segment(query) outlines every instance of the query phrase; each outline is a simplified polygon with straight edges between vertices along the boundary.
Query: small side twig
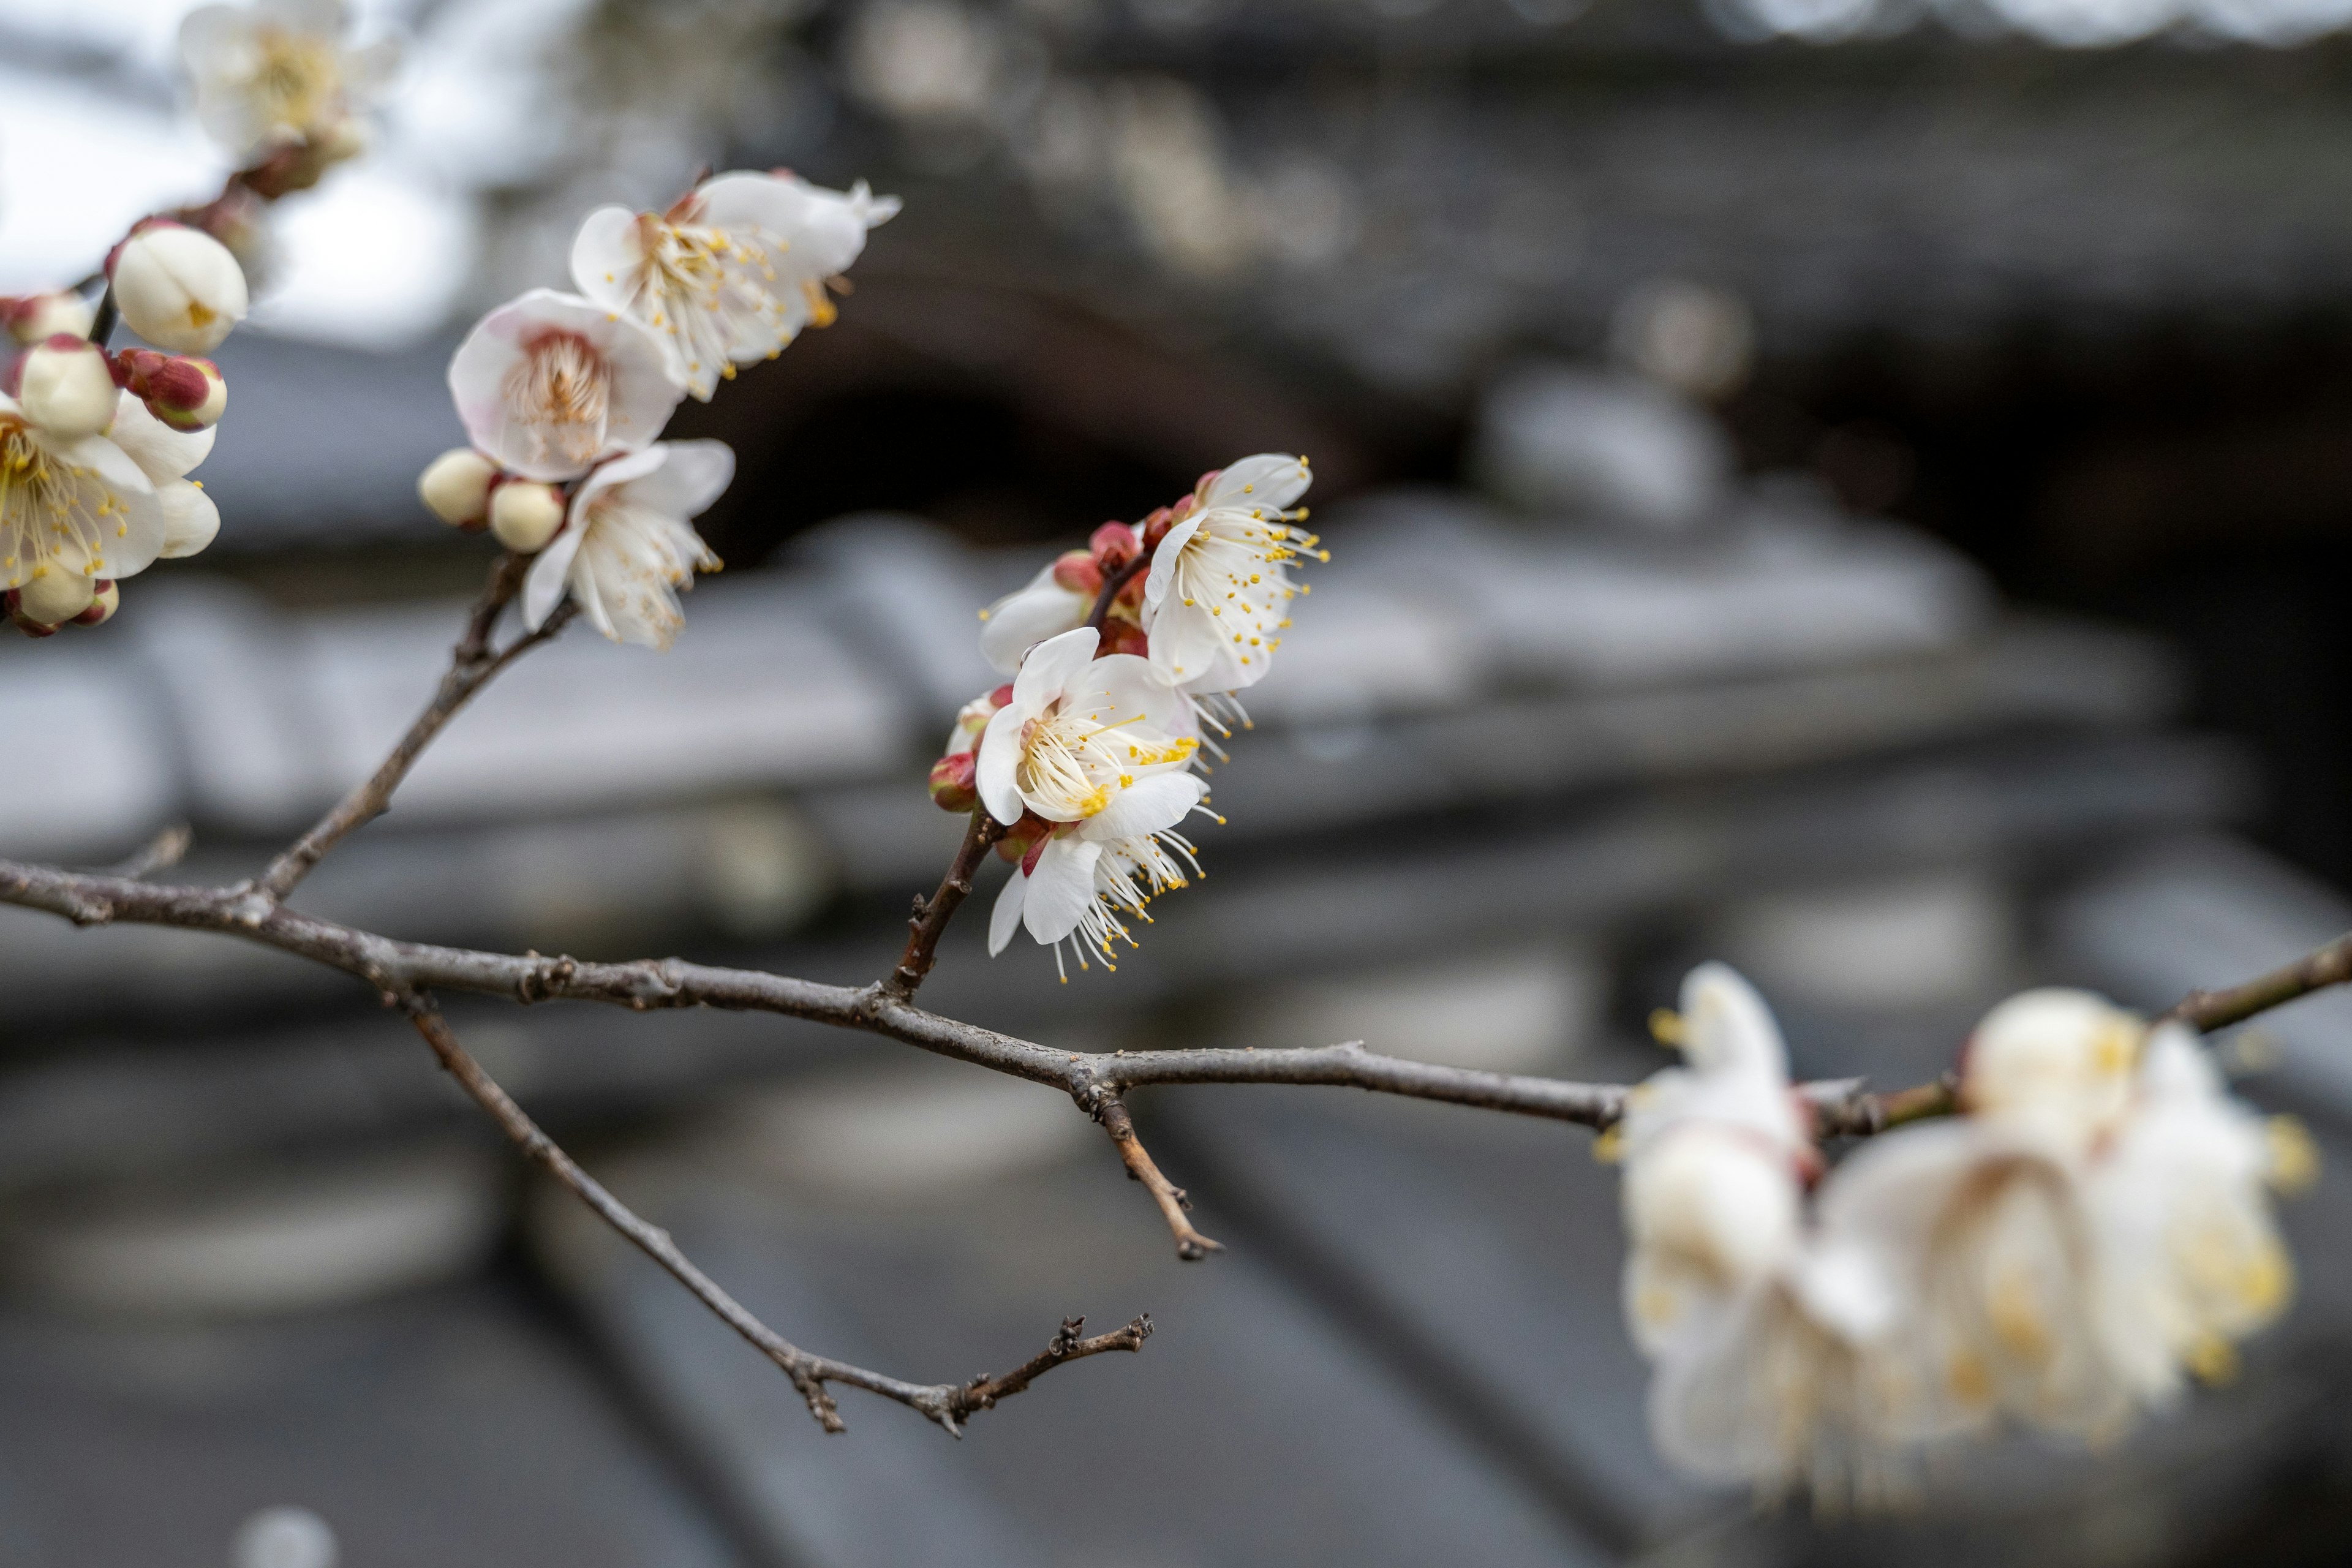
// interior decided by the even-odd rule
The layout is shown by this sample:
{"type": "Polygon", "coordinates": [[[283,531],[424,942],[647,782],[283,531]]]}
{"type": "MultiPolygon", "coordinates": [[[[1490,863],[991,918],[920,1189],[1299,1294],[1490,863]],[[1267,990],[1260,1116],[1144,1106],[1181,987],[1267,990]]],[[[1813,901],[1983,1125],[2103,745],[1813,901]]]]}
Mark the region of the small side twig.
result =
{"type": "Polygon", "coordinates": [[[935,963],[937,942],[963,900],[973,890],[973,879],[988,851],[1003,838],[1005,829],[984,806],[974,806],[964,837],[941,883],[929,899],[917,898],[909,921],[909,935],[898,964],[883,983],[884,988],[901,1001],[911,996],[935,963]]]}
{"type": "Polygon", "coordinates": [[[131,856],[105,871],[104,875],[135,882],[159,871],[178,866],[193,843],[193,831],[189,824],[182,821],[166,827],[131,856]]]}
{"type": "Polygon", "coordinates": [[[2194,990],[2161,1016],[2184,1022],[2205,1033],[2232,1025],[2313,992],[2352,981],[2352,933],[2333,941],[2284,966],[2240,984],[2218,990],[2194,990]]]}
{"type": "Polygon", "coordinates": [[[650,1257],[709,1310],[784,1373],[824,1430],[835,1434],[846,1429],[828,1384],[837,1383],[867,1390],[910,1406],[958,1436],[965,1417],[1025,1388],[1052,1366],[1108,1350],[1136,1350],[1151,1331],[1148,1315],[1115,1332],[1083,1341],[1076,1336],[1084,1319],[1066,1320],[1046,1352],[1002,1377],[982,1376],[964,1384],[917,1384],[803,1351],[772,1331],[685,1256],[667,1231],[636,1215],[573,1161],[461,1046],[428,997],[412,991],[393,997],[448,1072],[523,1152],[572,1193],[612,1228],[650,1257]]]}
{"type": "Polygon", "coordinates": [[[1097,1096],[1097,1116],[1111,1138],[1130,1178],[1142,1184],[1153,1197],[1175,1240],[1178,1258],[1193,1262],[1223,1249],[1222,1244],[1196,1230],[1188,1217],[1190,1204],[1187,1194],[1166,1177],[1139,1140],[1128,1108],[1115,1093],[1097,1096]]]}

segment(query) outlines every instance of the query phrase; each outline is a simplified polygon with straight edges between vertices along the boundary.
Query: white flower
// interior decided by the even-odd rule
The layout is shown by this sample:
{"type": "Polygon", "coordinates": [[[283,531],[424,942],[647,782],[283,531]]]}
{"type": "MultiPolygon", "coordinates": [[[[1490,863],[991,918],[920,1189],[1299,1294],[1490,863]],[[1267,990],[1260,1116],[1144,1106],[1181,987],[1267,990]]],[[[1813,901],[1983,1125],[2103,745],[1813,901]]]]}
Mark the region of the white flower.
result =
{"type": "Polygon", "coordinates": [[[2273,1321],[2292,1296],[2294,1269],[2273,1221],[2269,1187],[2294,1188],[2312,1175],[2308,1140],[2292,1121],[2269,1121],[2229,1096],[2213,1064],[2183,1026],[2174,1022],[2150,1033],[2139,1078],[2139,1104],[2085,1184],[2085,1205],[2100,1245],[2102,1274],[2098,1312],[2103,1344],[2121,1375],[2143,1402],[2160,1405],[2179,1393],[2184,1370],[2211,1381],[2225,1377],[2235,1364],[2234,1343],[2273,1321]]]}
{"type": "Polygon", "coordinates": [[[642,451],[656,439],[684,393],[667,374],[662,344],[649,331],[583,299],[541,288],[486,315],[463,342],[450,363],[449,382],[457,410],[474,445],[509,471],[527,479],[558,481],[577,478],[604,457],[642,451]]]}
{"type": "Polygon", "coordinates": [[[1059,559],[1045,565],[1025,586],[996,601],[982,614],[984,622],[980,639],[982,653],[999,674],[1013,675],[1020,668],[1024,655],[1034,645],[1082,626],[1091,610],[1097,591],[1072,587],[1062,579],[1069,575],[1059,559]]]}
{"type": "Polygon", "coordinates": [[[1976,1026],[1965,1049],[1962,1102],[1976,1114],[2033,1124],[2065,1145],[2086,1145],[2112,1133],[2131,1105],[2140,1046],[2147,1028],[2140,1019],[2089,992],[2047,987],[2023,993],[1997,1005],[1976,1026]]]}
{"type": "Polygon", "coordinates": [[[122,447],[104,435],[60,436],[36,424],[14,399],[0,395],[0,585],[15,589],[55,574],[89,579],[126,577],[142,570],[159,555],[165,542],[165,521],[157,500],[155,484],[122,447]]]}
{"type": "Polygon", "coordinates": [[[1894,1298],[1878,1260],[1854,1243],[1815,1235],[1804,1214],[1803,1178],[1819,1166],[1805,1117],[1791,1095],[1780,1036],[1761,999],[1734,971],[1706,963],[1685,980],[1680,1017],[1690,1066],[1657,1073],[1630,1097],[1622,1130],[1625,1220],[1632,1247],[1625,1275],[1625,1308],[1637,1345],[1657,1364],[1649,1399],[1650,1430],[1662,1455],[1686,1472],[1706,1479],[1745,1483],[1767,1498],[1806,1487],[1819,1498],[1884,1498],[1902,1481],[1905,1443],[1890,1415],[1900,1405],[1903,1367],[1883,1349],[1893,1327],[1894,1298]]]}
{"type": "Polygon", "coordinates": [[[1084,970],[1090,948],[1113,970],[1112,944],[1121,940],[1136,945],[1121,913],[1148,921],[1150,899],[1188,884],[1187,870],[1201,875],[1194,847],[1174,829],[1200,805],[1205,789],[1190,773],[1165,773],[1139,779],[1096,815],[1063,827],[1041,842],[1011,878],[992,911],[989,952],[995,956],[1009,943],[1015,929],[1024,927],[1035,942],[1055,948],[1057,968],[1066,981],[1061,945],[1066,939],[1084,970]]]}
{"type": "Polygon", "coordinates": [[[234,255],[213,236],[170,220],[142,222],[109,258],[106,269],[112,296],[123,323],[143,339],[164,349],[186,354],[209,354],[245,317],[250,305],[247,279],[234,255]]]}
{"type": "Polygon", "coordinates": [[[736,366],[775,356],[806,325],[829,325],[835,313],[825,293],[825,280],[845,271],[862,251],[867,231],[898,213],[897,198],[875,198],[862,182],[846,194],[822,189],[790,174],[734,172],[708,180],[663,215],[608,205],[591,214],[577,233],[571,259],[574,280],[583,296],[650,327],[660,338],[675,376],[705,402],[736,366]]]}
{"type": "Polygon", "coordinates": [[[258,0],[251,5],[210,5],[191,12],[182,23],[179,51],[194,87],[197,117],[208,133],[237,158],[283,143],[340,144],[350,140],[351,120],[388,80],[398,56],[390,39],[357,49],[345,47],[346,15],[341,0],[258,0]]]}
{"type": "Polygon", "coordinates": [[[1083,626],[1033,647],[1013,683],[1012,700],[991,718],[978,751],[977,781],[982,800],[999,821],[1012,826],[1028,810],[1050,823],[1081,822],[1105,812],[1117,797],[1153,775],[1186,770],[1198,743],[1169,733],[1168,723],[1175,709],[1175,693],[1147,660],[1128,654],[1094,658],[1098,635],[1083,626]]]}
{"type": "Polygon", "coordinates": [[[1174,683],[1194,691],[1225,691],[1248,687],[1265,677],[1287,621],[1286,604],[1303,589],[1292,584],[1286,563],[1315,547],[1316,540],[1292,522],[1305,513],[1286,510],[1308,487],[1312,478],[1305,458],[1267,453],[1244,459],[1203,479],[1186,515],[1171,527],[1154,551],[1144,590],[1143,625],[1150,639],[1150,660],[1174,683]]]}
{"type": "Polygon", "coordinates": [[[723,441],[698,440],[661,444],[603,465],[583,482],[573,499],[565,527],[531,564],[524,588],[525,623],[534,630],[543,626],[567,592],[592,625],[609,638],[667,649],[684,623],[677,591],[690,586],[694,571],[716,571],[720,564],[688,521],[714,502],[732,479],[735,457],[723,441]]]}

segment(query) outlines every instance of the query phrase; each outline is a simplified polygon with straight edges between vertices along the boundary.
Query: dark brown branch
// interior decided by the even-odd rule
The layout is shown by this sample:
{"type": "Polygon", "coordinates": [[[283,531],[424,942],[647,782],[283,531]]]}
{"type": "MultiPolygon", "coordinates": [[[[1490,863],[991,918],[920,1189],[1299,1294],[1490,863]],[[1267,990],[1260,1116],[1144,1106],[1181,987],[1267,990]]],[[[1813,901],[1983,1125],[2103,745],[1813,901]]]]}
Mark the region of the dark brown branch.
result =
{"type": "Polygon", "coordinates": [[[2352,981],[2352,933],[2340,937],[2290,963],[2243,984],[2217,991],[2195,990],[2162,1016],[2189,1024],[2201,1032],[2212,1032],[2316,991],[2352,981]]]}
{"type": "Polygon", "coordinates": [[[394,794],[425,748],[474,695],[520,656],[558,636],[577,608],[567,599],[539,630],[523,634],[503,650],[495,650],[491,639],[500,614],[520,590],[530,559],[509,552],[496,563],[434,698],[377,770],[278,858],[247,890],[247,913],[253,916],[282,900],[345,837],[388,809],[394,794]]]}
{"type": "Polygon", "coordinates": [[[1223,1249],[1222,1244],[1199,1232],[1188,1219],[1189,1200],[1183,1189],[1174,1185],[1160,1171],[1139,1138],[1127,1107],[1116,1094],[1098,1095],[1095,1109],[1097,1116],[1108,1133],[1131,1178],[1142,1184],[1151,1194],[1174,1237],[1179,1258],[1187,1261],[1199,1260],[1223,1249]]]}
{"type": "Polygon", "coordinates": [[[719,1318],[782,1370],[826,1432],[845,1429],[828,1385],[835,1384],[860,1388],[908,1405],[959,1436],[964,1418],[1028,1387],[1034,1379],[1059,1363],[1111,1350],[1137,1350],[1151,1330],[1147,1315],[1120,1331],[1081,1340],[1082,1319],[1066,1320],[1045,1352],[1003,1376],[977,1378],[966,1384],[917,1384],[803,1351],[770,1329],[684,1255],[667,1232],[637,1215],[579,1166],[464,1049],[428,999],[410,990],[395,999],[444,1067],[523,1152],[566,1187],[611,1227],[651,1258],[719,1318]]]}
{"type": "Polygon", "coordinates": [[[1147,568],[1150,558],[1150,551],[1142,552],[1105,580],[1095,603],[1083,625],[1099,631],[1105,625],[1110,609],[1118,595],[1136,575],[1147,568]]]}
{"type": "Polygon", "coordinates": [[[901,1000],[911,996],[935,963],[937,942],[964,899],[973,890],[973,879],[989,850],[1003,838],[1005,829],[982,805],[973,807],[964,837],[940,885],[928,900],[918,897],[909,921],[910,932],[898,965],[883,983],[884,989],[901,1000]]]}

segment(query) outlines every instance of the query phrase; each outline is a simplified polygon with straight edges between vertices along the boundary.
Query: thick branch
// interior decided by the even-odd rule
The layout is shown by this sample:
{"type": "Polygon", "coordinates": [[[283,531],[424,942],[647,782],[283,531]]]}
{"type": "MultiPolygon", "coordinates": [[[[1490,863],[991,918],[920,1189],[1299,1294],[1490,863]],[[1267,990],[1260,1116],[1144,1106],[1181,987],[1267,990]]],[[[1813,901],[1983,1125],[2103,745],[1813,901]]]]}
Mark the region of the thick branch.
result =
{"type": "Polygon", "coordinates": [[[845,1429],[828,1385],[834,1383],[861,1388],[910,1406],[958,1436],[964,1418],[1023,1390],[1052,1366],[1109,1350],[1137,1350],[1151,1331],[1148,1315],[1115,1332],[1081,1340],[1082,1319],[1066,1320],[1045,1352],[1008,1373],[960,1384],[917,1384],[803,1351],[768,1328],[682,1253],[667,1232],[635,1215],[578,1165],[462,1047],[429,1000],[413,991],[397,996],[399,1005],[446,1068],[523,1152],[566,1187],[615,1231],[649,1256],[710,1310],[784,1372],[825,1431],[845,1429]]]}
{"type": "Polygon", "coordinates": [[[1191,1206],[1185,1190],[1176,1186],[1161,1173],[1138,1136],[1127,1106],[1115,1095],[1097,1097],[1097,1116],[1109,1134],[1130,1178],[1143,1184],[1158,1205],[1175,1239],[1178,1258],[1191,1262],[1223,1249],[1222,1244],[1195,1230],[1186,1213],[1191,1206]]]}
{"type": "Polygon", "coordinates": [[[962,901],[973,889],[972,879],[989,850],[1002,839],[1006,828],[983,806],[973,807],[964,837],[940,887],[928,900],[918,898],[909,921],[910,932],[899,963],[883,984],[885,989],[901,1000],[911,996],[935,963],[937,942],[962,901]]]}
{"type": "Polygon", "coordinates": [[[539,630],[522,635],[503,650],[493,650],[492,637],[499,615],[520,589],[530,560],[509,552],[499,559],[432,701],[368,780],[358,785],[293,845],[278,856],[249,889],[248,916],[280,901],[345,837],[388,809],[392,796],[425,748],[474,695],[520,656],[558,636],[576,609],[567,599],[539,630]]]}

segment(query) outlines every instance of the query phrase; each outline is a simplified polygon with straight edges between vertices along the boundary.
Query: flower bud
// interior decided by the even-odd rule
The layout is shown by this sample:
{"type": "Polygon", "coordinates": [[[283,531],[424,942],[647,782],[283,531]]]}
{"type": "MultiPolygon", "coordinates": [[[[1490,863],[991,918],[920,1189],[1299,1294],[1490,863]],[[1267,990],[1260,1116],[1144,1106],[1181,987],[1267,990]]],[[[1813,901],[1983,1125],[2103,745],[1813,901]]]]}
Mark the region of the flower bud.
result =
{"type": "Polygon", "coordinates": [[[562,526],[565,512],[564,500],[552,485],[532,481],[514,481],[499,486],[490,495],[488,510],[490,530],[501,543],[519,553],[532,554],[544,548],[562,526]]]}
{"type": "Polygon", "coordinates": [[[947,752],[951,754],[973,752],[993,714],[1011,701],[1011,685],[1007,684],[968,702],[960,710],[949,738],[947,752]]]}
{"type": "Polygon", "coordinates": [[[142,400],[158,420],[175,430],[193,432],[212,427],[226,411],[226,385],[216,366],[210,360],[165,354],[150,350],[130,349],[114,355],[118,384],[142,400]]]}
{"type": "Polygon", "coordinates": [[[138,226],[110,257],[107,269],[115,302],[124,323],[146,341],[183,353],[207,353],[246,316],[249,302],[246,278],[231,251],[209,235],[169,220],[149,220],[138,226]]]}
{"type": "MultiPolygon", "coordinates": [[[[1178,515],[1175,508],[1161,507],[1148,514],[1140,527],[1140,534],[1143,546],[1148,550],[1156,548],[1174,524],[1178,515]]],[[[1188,499],[1181,505],[1190,505],[1188,499]]]]}
{"type": "Polygon", "coordinates": [[[1113,654],[1125,654],[1149,658],[1149,639],[1144,628],[1134,621],[1115,616],[1106,619],[1097,657],[1113,654]]]}
{"type": "Polygon", "coordinates": [[[73,618],[72,624],[79,626],[100,626],[113,617],[120,605],[120,592],[118,584],[110,579],[98,579],[94,584],[95,592],[91,605],[73,618]]]}
{"type": "Polygon", "coordinates": [[[89,607],[96,595],[93,579],[49,568],[44,568],[11,595],[10,612],[21,624],[30,622],[33,628],[52,629],[68,622],[89,607]]]}
{"type": "Polygon", "coordinates": [[[1050,837],[1055,825],[1039,816],[1033,811],[1025,810],[1020,820],[1006,829],[997,846],[998,856],[1009,863],[1023,864],[1024,870],[1034,868],[1034,855],[1050,837]]]}
{"type": "Polygon", "coordinates": [[[157,501],[164,521],[164,542],[159,553],[162,558],[178,559],[194,555],[209,546],[217,534],[221,523],[217,508],[197,481],[180,479],[157,488],[157,501]]]}
{"type": "Polygon", "coordinates": [[[418,493],[425,505],[446,523],[461,527],[480,527],[488,515],[490,486],[498,472],[494,464],[472,448],[457,448],[446,452],[433,461],[418,479],[418,493]]]}
{"type": "Polygon", "coordinates": [[[0,297],[0,322],[18,342],[29,345],[42,342],[57,335],[88,338],[94,323],[94,310],[75,293],[58,291],[20,297],[0,297]]]}
{"type": "Polygon", "coordinates": [[[1054,581],[1062,587],[1073,593],[1092,594],[1099,592],[1103,574],[1097,566],[1092,553],[1085,550],[1074,550],[1064,553],[1055,560],[1053,569],[1054,581]]]}
{"type": "Polygon", "coordinates": [[[975,753],[967,751],[943,756],[930,771],[929,785],[932,800],[943,809],[952,813],[969,812],[977,803],[975,753]]]}
{"type": "Polygon", "coordinates": [[[1089,544],[1093,559],[1100,574],[1108,578],[1133,562],[1141,552],[1141,542],[1135,529],[1123,522],[1108,521],[1099,526],[1090,537],[1089,544]]]}
{"type": "Polygon", "coordinates": [[[48,433],[68,439],[99,434],[113,420],[118,396],[105,353],[88,340],[59,334],[25,351],[9,369],[5,384],[31,422],[48,433]]]}

